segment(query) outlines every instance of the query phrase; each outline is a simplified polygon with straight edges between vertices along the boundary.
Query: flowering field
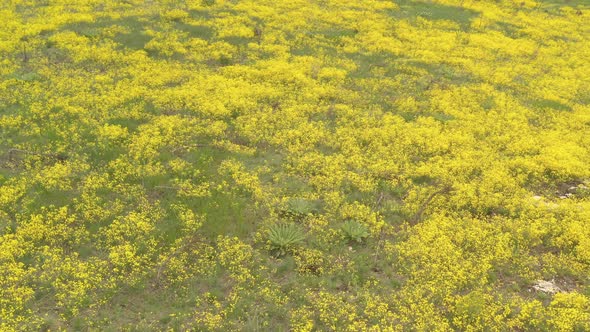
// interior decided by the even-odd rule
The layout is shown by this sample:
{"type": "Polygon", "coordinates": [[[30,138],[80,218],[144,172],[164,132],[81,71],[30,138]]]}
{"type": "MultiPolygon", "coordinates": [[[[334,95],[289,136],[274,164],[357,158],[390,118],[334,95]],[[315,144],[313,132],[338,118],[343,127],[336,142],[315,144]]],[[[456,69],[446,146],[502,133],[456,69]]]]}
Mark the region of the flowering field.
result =
{"type": "Polygon", "coordinates": [[[590,3],[585,0],[0,0],[0,233],[0,331],[590,331],[590,3]]]}

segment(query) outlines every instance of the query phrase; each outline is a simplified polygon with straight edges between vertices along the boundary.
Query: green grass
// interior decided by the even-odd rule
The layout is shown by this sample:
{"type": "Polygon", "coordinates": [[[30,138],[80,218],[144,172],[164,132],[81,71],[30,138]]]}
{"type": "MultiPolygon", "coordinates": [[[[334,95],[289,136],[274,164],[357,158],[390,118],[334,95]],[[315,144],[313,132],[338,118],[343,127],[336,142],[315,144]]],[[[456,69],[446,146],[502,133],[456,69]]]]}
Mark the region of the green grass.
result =
{"type": "MultiPolygon", "coordinates": [[[[201,243],[211,246],[213,255],[218,255],[216,241],[219,236],[236,237],[253,249],[253,268],[248,267],[257,279],[248,282],[232,312],[222,319],[234,322],[237,330],[254,331],[266,330],[261,315],[271,315],[272,331],[288,330],[289,310],[310,304],[305,297],[324,290],[351,300],[371,282],[371,291],[389,298],[405,285],[412,262],[397,264],[396,257],[384,257],[385,242],[391,246],[406,240],[413,229],[405,223],[412,216],[403,209],[408,187],[432,187],[436,182],[435,177],[407,175],[405,184],[396,187],[391,179],[384,180],[374,192],[363,192],[346,179],[333,190],[345,197],[333,206],[328,206],[328,199],[311,199],[314,189],[309,183],[312,176],[289,169],[289,159],[279,147],[264,143],[256,145],[239,138],[228,117],[221,119],[230,123],[224,139],[235,140],[257,150],[252,154],[231,152],[214,146],[211,137],[196,137],[194,150],[186,151],[179,147],[164,147],[153,161],[167,167],[169,161],[179,157],[190,164],[189,171],[201,171],[199,176],[181,175],[166,171],[162,174],[123,181],[120,187],[98,189],[96,193],[105,212],[117,199],[125,205],[119,217],[144,205],[164,211],[164,216],[155,222],[156,231],[151,235],[159,241],[158,254],[166,255],[174,242],[188,235],[172,204],[181,204],[204,216],[204,224],[195,233],[201,243]],[[257,238],[269,225],[269,212],[285,212],[278,217],[293,227],[276,228],[274,236],[275,248],[286,252],[300,245],[304,248],[321,251],[328,272],[299,272],[296,253],[278,258],[266,250],[267,238],[257,238]],[[263,208],[253,202],[253,196],[217,169],[224,160],[237,160],[251,173],[257,174],[264,167],[269,168],[258,177],[271,198],[263,208]],[[343,222],[338,215],[342,203],[360,203],[370,207],[390,228],[380,234],[370,234],[367,227],[356,221],[343,222]],[[195,185],[207,180],[211,185],[210,196],[186,197],[174,186],[175,179],[191,181],[195,185]],[[268,282],[282,296],[290,298],[286,304],[273,303],[255,288],[268,282]],[[326,227],[312,224],[326,221],[326,227]],[[324,219],[313,220],[319,215],[324,219]]],[[[338,103],[349,103],[361,110],[376,108],[399,115],[409,122],[420,116],[433,117],[442,128],[451,128],[458,120],[443,111],[429,111],[429,89],[480,83],[478,78],[448,63],[427,63],[407,57],[396,57],[386,53],[362,53],[348,54],[337,51],[342,37],[354,37],[357,33],[353,28],[310,25],[310,32],[292,50],[292,56],[314,56],[321,50],[329,60],[352,60],[358,69],[350,72],[343,87],[341,100],[320,99],[318,108],[338,103]],[[396,108],[396,97],[415,96],[421,107],[408,113],[396,108]],[[405,82],[395,89],[380,81],[381,75],[405,82]],[[348,92],[358,93],[360,101],[350,102],[348,92]]],[[[183,282],[155,285],[155,271],[149,270],[136,286],[123,283],[116,290],[100,289],[94,299],[111,297],[107,303],[86,308],[66,326],[58,315],[66,310],[57,306],[50,285],[44,285],[31,309],[49,312],[45,329],[86,330],[88,318],[105,331],[184,330],[182,323],[193,321],[195,313],[210,309],[212,305],[207,303],[197,306],[195,300],[206,292],[226,306],[234,283],[230,271],[218,265],[207,275],[195,275],[183,282]]],[[[92,170],[100,170],[111,161],[127,154],[128,142],[107,144],[104,148],[92,147],[98,135],[92,126],[83,125],[85,119],[56,108],[52,110],[53,124],[48,125],[25,105],[14,103],[0,108],[0,115],[20,114],[31,118],[41,127],[38,133],[20,133],[20,129],[2,128],[2,148],[9,148],[14,143],[24,143],[33,148],[66,148],[82,160],[90,160],[92,170]],[[66,135],[73,131],[84,137],[81,145],[66,135]]],[[[163,17],[156,15],[144,18],[132,16],[114,20],[102,17],[93,23],[75,23],[62,26],[57,31],[73,31],[94,40],[101,38],[102,29],[117,25],[127,28],[129,32],[116,34],[112,39],[121,46],[116,51],[142,50],[151,38],[145,33],[147,29],[174,29],[186,37],[217,41],[214,28],[175,19],[159,26],[163,17]]],[[[167,110],[151,104],[149,94],[144,98],[135,98],[111,107],[104,116],[89,112],[90,120],[123,126],[133,136],[155,117],[172,114],[187,117],[205,116],[187,109],[167,110]],[[127,112],[134,102],[143,105],[143,114],[133,119],[127,112]]],[[[437,4],[433,1],[400,0],[400,9],[386,12],[392,20],[405,20],[415,25],[419,17],[433,21],[446,20],[455,22],[465,31],[480,14],[463,8],[437,4]]],[[[40,211],[47,206],[76,208],[75,199],[81,197],[78,190],[48,190],[39,185],[29,187],[25,199],[9,207],[12,211],[40,211]]],[[[495,88],[519,97],[524,104],[540,112],[556,113],[573,111],[570,106],[557,101],[543,99],[531,101],[510,87],[495,88]]],[[[68,249],[85,261],[97,258],[108,260],[108,253],[90,240],[68,249]]],[[[3,78],[25,85],[51,82],[31,68],[24,67],[3,78]]],[[[89,220],[76,220],[91,234],[99,234],[113,222],[113,214],[106,213],[93,223],[89,220]]],[[[3,164],[0,149],[0,187],[12,178],[23,176],[24,166],[3,164]]],[[[309,121],[324,122],[330,131],[339,125],[340,115],[327,111],[313,116],[309,121]]],[[[518,278],[517,271],[499,266],[489,273],[490,285],[509,277],[518,278]]],[[[240,48],[240,54],[257,38],[230,37],[221,39],[240,48]]],[[[343,153],[328,140],[312,148],[326,156],[343,153]]],[[[496,22],[493,28],[514,37],[519,35],[519,26],[496,22]]],[[[15,231],[16,223],[0,212],[0,234],[15,231]]],[[[219,65],[246,64],[249,59],[224,59],[205,68],[214,72],[219,65]]],[[[152,60],[176,61],[195,69],[182,56],[166,57],[153,54],[152,60]]],[[[16,259],[30,266],[43,257],[33,252],[16,259]]],[[[192,18],[213,18],[218,12],[190,11],[192,18]]],[[[423,154],[408,159],[408,169],[428,160],[423,154]]],[[[543,1],[549,7],[577,4],[573,1],[543,1]]],[[[519,278],[513,287],[507,294],[512,295],[526,288],[519,278]]],[[[40,170],[56,161],[38,158],[35,169],[40,170]]],[[[493,98],[487,98],[480,107],[487,110],[496,109],[493,98]]],[[[373,126],[371,119],[358,112],[359,125],[373,126]]],[[[36,95],[22,97],[26,102],[50,103],[36,95]]],[[[183,80],[162,85],[162,89],[183,88],[183,80]]],[[[580,277],[573,272],[559,270],[560,275],[580,277]]],[[[499,218],[506,217],[507,213],[489,210],[499,218]]],[[[57,64],[77,70],[76,63],[57,64]]],[[[78,71],[87,77],[93,77],[85,68],[78,71]]],[[[391,247],[392,256],[402,254],[391,247]]],[[[42,37],[46,38],[55,32],[45,32],[42,37]]],[[[360,173],[365,170],[344,169],[360,173]]],[[[528,258],[528,252],[517,253],[528,258]]],[[[74,188],[82,188],[77,181],[74,188]]]]}
{"type": "Polygon", "coordinates": [[[400,9],[399,11],[392,11],[391,14],[395,19],[408,18],[412,20],[418,17],[422,17],[431,20],[446,20],[453,21],[460,25],[465,30],[468,28],[472,20],[476,19],[479,15],[479,13],[465,8],[438,4],[431,1],[402,0],[394,1],[399,5],[400,9]]]}
{"type": "Polygon", "coordinates": [[[194,38],[198,38],[208,40],[210,40],[214,35],[213,29],[207,26],[190,24],[182,22],[175,22],[175,28],[180,31],[187,33],[190,37],[194,38]]]}

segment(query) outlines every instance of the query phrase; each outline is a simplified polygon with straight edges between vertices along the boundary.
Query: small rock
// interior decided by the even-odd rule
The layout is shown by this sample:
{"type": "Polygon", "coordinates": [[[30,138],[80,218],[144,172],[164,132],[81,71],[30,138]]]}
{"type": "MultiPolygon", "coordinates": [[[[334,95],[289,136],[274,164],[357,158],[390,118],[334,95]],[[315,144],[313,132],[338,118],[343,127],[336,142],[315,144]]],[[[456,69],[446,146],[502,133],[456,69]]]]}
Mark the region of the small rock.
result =
{"type": "Polygon", "coordinates": [[[547,293],[553,294],[561,291],[561,289],[552,281],[550,281],[538,280],[534,286],[533,287],[535,290],[547,293]]]}
{"type": "Polygon", "coordinates": [[[559,197],[560,199],[564,199],[568,198],[568,197],[564,195],[560,195],[559,197]]]}
{"type": "Polygon", "coordinates": [[[532,197],[534,200],[538,201],[542,199],[542,196],[540,196],[536,195],[532,197]]]}

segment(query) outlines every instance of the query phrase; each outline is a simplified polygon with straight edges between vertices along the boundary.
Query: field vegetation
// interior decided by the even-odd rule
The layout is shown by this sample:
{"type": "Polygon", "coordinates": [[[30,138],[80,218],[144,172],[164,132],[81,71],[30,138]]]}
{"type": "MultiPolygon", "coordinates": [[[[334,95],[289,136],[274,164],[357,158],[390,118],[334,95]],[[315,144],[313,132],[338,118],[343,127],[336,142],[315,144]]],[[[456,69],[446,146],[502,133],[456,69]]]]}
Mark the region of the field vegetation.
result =
{"type": "Polygon", "coordinates": [[[590,4],[585,0],[0,0],[0,213],[0,331],[590,331],[590,4]]]}

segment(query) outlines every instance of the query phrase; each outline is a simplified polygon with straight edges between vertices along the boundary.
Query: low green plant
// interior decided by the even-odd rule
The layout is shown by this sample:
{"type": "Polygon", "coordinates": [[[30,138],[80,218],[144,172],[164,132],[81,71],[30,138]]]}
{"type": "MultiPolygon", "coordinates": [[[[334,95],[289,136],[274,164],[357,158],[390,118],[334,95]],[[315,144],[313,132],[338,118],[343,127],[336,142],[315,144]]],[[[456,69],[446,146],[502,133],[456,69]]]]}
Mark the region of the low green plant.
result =
{"type": "Polygon", "coordinates": [[[361,224],[355,220],[346,220],[341,228],[344,233],[345,237],[348,241],[359,243],[363,242],[370,234],[367,227],[361,224]]]}
{"type": "Polygon", "coordinates": [[[288,215],[297,219],[303,218],[308,215],[313,213],[317,213],[319,209],[319,204],[317,201],[301,198],[291,198],[286,205],[286,209],[285,213],[288,215]]]}
{"type": "Polygon", "coordinates": [[[277,256],[282,256],[289,252],[293,247],[302,242],[305,238],[305,234],[301,227],[296,224],[292,223],[281,223],[272,225],[269,229],[268,239],[270,243],[271,249],[272,251],[276,252],[277,256]]]}

